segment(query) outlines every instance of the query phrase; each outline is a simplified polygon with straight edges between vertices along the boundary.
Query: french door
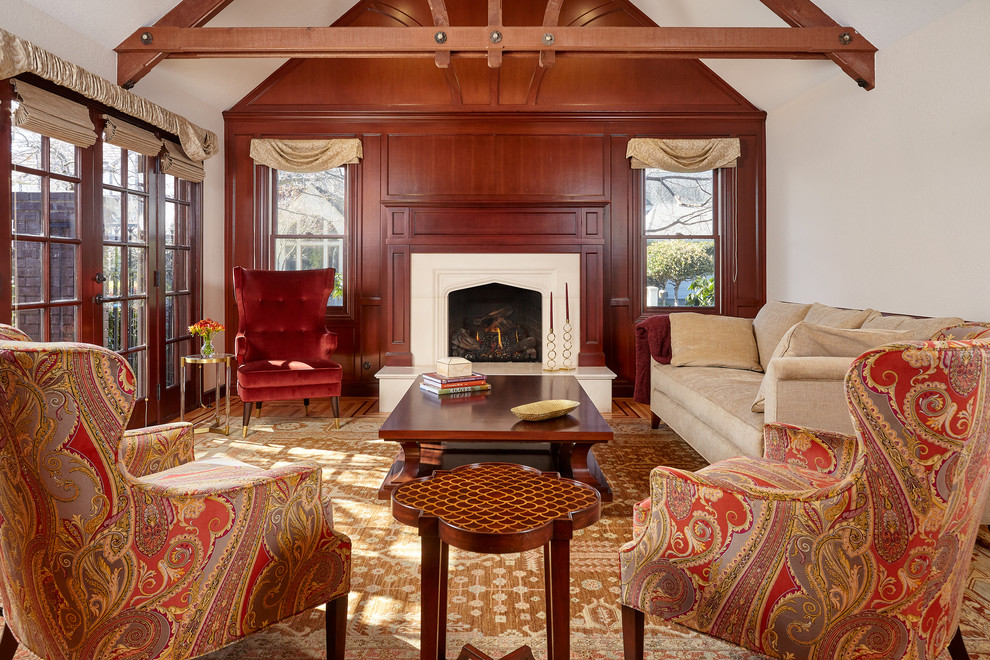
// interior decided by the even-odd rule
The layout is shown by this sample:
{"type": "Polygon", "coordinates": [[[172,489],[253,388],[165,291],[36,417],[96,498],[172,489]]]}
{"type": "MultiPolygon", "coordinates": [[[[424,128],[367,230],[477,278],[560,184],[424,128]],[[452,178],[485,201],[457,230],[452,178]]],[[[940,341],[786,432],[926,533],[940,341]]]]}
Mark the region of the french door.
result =
{"type": "Polygon", "coordinates": [[[100,142],[86,149],[12,125],[4,117],[0,124],[9,130],[0,140],[0,152],[9,149],[10,195],[9,260],[11,292],[9,306],[12,322],[36,341],[76,341],[103,345],[125,356],[136,375],[137,399],[130,426],[157,424],[179,411],[179,357],[191,353],[193,341],[187,330],[200,303],[198,256],[200,186],[156,171],[159,160],[100,142]]]}

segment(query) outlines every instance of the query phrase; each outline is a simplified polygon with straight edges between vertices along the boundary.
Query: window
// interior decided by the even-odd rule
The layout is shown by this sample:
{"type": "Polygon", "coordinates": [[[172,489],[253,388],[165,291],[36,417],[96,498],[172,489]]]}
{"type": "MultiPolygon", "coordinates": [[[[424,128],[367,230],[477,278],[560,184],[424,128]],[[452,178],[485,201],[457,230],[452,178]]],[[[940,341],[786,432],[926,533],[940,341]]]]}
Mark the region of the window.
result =
{"type": "Polygon", "coordinates": [[[37,341],[73,341],[79,339],[80,308],[80,231],[79,224],[80,150],[74,145],[14,126],[11,132],[11,159],[12,207],[11,212],[12,312],[13,324],[37,341]]]}
{"type": "Polygon", "coordinates": [[[298,173],[273,170],[275,208],[271,236],[271,264],[275,270],[304,270],[331,267],[335,269],[335,285],[328,303],[330,307],[343,307],[346,234],[346,168],[339,167],[330,170],[314,173],[298,173]]]}
{"type": "Polygon", "coordinates": [[[192,202],[194,187],[199,185],[165,174],[164,279],[165,311],[165,384],[168,389],[179,384],[179,359],[191,351],[192,343],[188,328],[193,321],[193,298],[191,286],[193,278],[193,244],[195,208],[192,202]]]}
{"type": "Polygon", "coordinates": [[[682,306],[715,307],[716,301],[719,239],[716,219],[715,170],[686,174],[656,169],[645,169],[644,202],[644,239],[643,243],[646,284],[646,308],[682,306]]]}

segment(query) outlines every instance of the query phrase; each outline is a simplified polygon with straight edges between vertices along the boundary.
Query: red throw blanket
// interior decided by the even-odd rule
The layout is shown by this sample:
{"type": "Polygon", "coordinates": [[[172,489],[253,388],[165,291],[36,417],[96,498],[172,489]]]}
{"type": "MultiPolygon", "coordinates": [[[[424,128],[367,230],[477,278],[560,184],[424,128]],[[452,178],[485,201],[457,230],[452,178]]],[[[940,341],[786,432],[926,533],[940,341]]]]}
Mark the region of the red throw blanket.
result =
{"type": "Polygon", "coordinates": [[[635,369],[634,398],[635,402],[650,403],[650,357],[662,364],[669,364],[671,360],[670,317],[666,314],[649,317],[635,326],[635,369]]]}

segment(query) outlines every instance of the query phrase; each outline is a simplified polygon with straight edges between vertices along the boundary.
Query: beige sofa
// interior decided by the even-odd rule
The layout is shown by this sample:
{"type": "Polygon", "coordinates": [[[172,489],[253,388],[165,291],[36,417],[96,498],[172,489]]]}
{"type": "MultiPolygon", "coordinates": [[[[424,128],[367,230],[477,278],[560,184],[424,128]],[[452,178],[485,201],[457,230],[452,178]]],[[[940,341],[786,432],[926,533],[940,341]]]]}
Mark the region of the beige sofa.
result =
{"type": "Polygon", "coordinates": [[[651,360],[651,412],[663,421],[711,463],[738,455],[762,456],[762,429],[764,422],[780,422],[846,433],[854,431],[844,395],[843,379],[854,358],[873,346],[895,341],[929,339],[938,329],[963,323],[960,318],[915,318],[899,316],[883,316],[875,310],[847,310],[815,304],[796,304],[772,301],[766,304],[753,321],[692,314],[671,314],[672,363],[668,366],[651,360]],[[746,326],[752,329],[752,355],[740,358],[748,347],[732,345],[744,342],[746,326]],[[734,323],[733,333],[744,339],[722,338],[718,326],[734,323]],[[754,404],[762,386],[765,412],[754,412],[754,404]]]}

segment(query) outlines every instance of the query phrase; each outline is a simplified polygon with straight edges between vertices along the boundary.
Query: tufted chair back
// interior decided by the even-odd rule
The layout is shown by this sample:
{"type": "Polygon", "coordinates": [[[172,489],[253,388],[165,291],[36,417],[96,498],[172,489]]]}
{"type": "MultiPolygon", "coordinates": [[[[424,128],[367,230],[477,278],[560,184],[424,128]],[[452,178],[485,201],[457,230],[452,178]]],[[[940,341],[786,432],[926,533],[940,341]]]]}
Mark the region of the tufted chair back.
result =
{"type": "Polygon", "coordinates": [[[327,329],[325,319],[328,300],[333,288],[335,270],[331,268],[314,270],[292,271],[253,270],[236,267],[233,272],[235,297],[238,313],[238,330],[235,340],[235,354],[239,364],[263,360],[294,359],[329,359],[336,347],[336,335],[327,329]]]}
{"type": "Polygon", "coordinates": [[[83,344],[8,342],[0,341],[0,574],[0,584],[7,623],[25,646],[46,650],[50,658],[69,657],[68,649],[79,649],[83,658],[96,655],[95,646],[115,638],[110,626],[157,627],[160,622],[133,612],[129,625],[115,618],[138,567],[132,555],[122,550],[133,533],[126,486],[116,466],[116,450],[132,410],[135,385],[133,375],[125,360],[115,353],[83,344]]]}

